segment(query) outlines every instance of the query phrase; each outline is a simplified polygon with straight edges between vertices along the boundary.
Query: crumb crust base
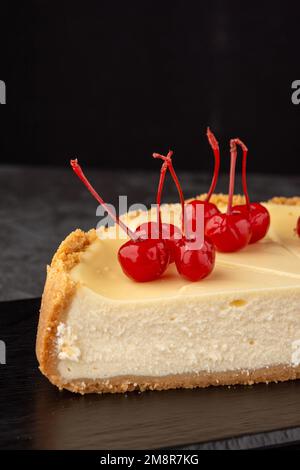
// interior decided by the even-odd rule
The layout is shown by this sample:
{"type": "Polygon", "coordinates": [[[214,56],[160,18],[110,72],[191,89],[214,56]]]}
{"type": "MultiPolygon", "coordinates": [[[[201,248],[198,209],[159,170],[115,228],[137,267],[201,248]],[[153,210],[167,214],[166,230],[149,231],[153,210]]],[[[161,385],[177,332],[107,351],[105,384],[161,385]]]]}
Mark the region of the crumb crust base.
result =
{"type": "Polygon", "coordinates": [[[242,370],[210,373],[205,372],[171,375],[159,377],[139,376],[123,376],[113,377],[106,379],[88,380],[82,379],[64,383],[60,380],[57,384],[60,389],[64,389],[82,394],[91,393],[124,393],[136,390],[142,392],[148,390],[163,390],[183,388],[187,389],[200,388],[204,388],[212,386],[252,385],[256,383],[260,383],[281,382],[300,378],[300,366],[294,367],[286,365],[277,365],[248,371],[242,370]]]}

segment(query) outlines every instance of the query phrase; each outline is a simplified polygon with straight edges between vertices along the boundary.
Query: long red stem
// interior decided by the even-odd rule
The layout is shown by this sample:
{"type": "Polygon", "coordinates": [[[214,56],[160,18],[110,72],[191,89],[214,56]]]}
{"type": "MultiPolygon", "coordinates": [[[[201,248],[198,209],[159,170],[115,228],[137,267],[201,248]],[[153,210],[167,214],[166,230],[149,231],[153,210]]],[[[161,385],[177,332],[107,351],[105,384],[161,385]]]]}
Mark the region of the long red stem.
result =
{"type": "Polygon", "coordinates": [[[244,143],[238,138],[237,138],[235,139],[234,140],[236,145],[239,145],[242,149],[243,153],[242,170],[242,179],[243,191],[245,196],[247,208],[249,209],[250,207],[250,201],[247,184],[247,159],[248,149],[244,143]]]}
{"type": "Polygon", "coordinates": [[[230,149],[231,159],[230,170],[229,191],[227,213],[227,214],[231,214],[232,212],[233,196],[234,193],[235,179],[236,162],[237,158],[237,149],[235,139],[231,139],[230,142],[230,149]]]}
{"type": "Polygon", "coordinates": [[[163,160],[167,163],[169,170],[176,186],[180,198],[182,213],[182,217],[181,221],[182,227],[182,232],[184,235],[185,221],[184,215],[185,211],[185,205],[184,196],[182,191],[181,186],[173,166],[171,156],[172,158],[173,152],[169,151],[167,155],[167,156],[162,155],[154,152],[153,157],[155,158],[159,158],[163,160]]]}
{"type": "Polygon", "coordinates": [[[185,203],[184,196],[182,191],[181,186],[173,166],[171,161],[169,164],[169,169],[176,186],[180,199],[182,214],[182,225],[181,230],[182,228],[182,234],[186,233],[185,232],[185,203]]]}
{"type": "MultiPolygon", "coordinates": [[[[165,160],[161,167],[160,174],[159,182],[158,184],[156,197],[157,213],[157,220],[158,224],[159,236],[161,239],[162,235],[162,223],[160,209],[161,203],[161,199],[162,191],[165,183],[167,168],[168,170],[168,162],[166,161],[165,160]]],[[[173,152],[169,152],[170,156],[170,159],[173,154],[173,152]]]]}
{"type": "Polygon", "coordinates": [[[219,145],[217,140],[213,133],[211,131],[209,127],[207,129],[207,137],[210,145],[213,151],[215,160],[214,171],[214,172],[210,188],[205,201],[209,202],[210,199],[216,187],[218,179],[220,166],[220,154],[219,145]]]}
{"type": "Polygon", "coordinates": [[[137,237],[134,232],[129,229],[120,219],[109,207],[104,201],[101,197],[96,191],[90,183],[84,174],[79,164],[77,159],[71,160],[70,161],[71,166],[75,173],[84,184],[93,196],[102,206],[114,221],[117,224],[127,233],[132,240],[137,240],[137,237]]]}

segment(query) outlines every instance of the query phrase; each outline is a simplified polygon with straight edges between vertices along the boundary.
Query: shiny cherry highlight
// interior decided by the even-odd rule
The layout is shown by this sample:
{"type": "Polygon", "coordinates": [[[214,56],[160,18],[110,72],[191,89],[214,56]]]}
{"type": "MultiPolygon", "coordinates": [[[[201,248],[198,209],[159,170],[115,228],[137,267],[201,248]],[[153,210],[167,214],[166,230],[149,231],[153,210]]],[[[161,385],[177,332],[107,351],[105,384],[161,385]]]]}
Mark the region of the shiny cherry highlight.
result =
{"type": "Polygon", "coordinates": [[[164,241],[161,239],[152,239],[139,239],[135,241],[131,239],[121,246],[118,252],[118,259],[124,273],[129,277],[138,282],[145,282],[152,281],[159,278],[166,269],[169,263],[169,252],[164,241]]]}
{"type": "Polygon", "coordinates": [[[249,203],[249,205],[237,205],[233,207],[234,213],[238,213],[242,215],[247,216],[249,221],[251,225],[252,234],[251,238],[249,242],[251,244],[255,243],[265,237],[270,225],[270,216],[269,212],[262,204],[258,203],[249,203]]]}
{"type": "Polygon", "coordinates": [[[213,270],[215,263],[215,249],[211,241],[206,238],[203,243],[200,249],[194,246],[198,241],[184,238],[176,243],[175,261],[178,272],[180,275],[191,281],[198,281],[208,276],[213,270]]]}

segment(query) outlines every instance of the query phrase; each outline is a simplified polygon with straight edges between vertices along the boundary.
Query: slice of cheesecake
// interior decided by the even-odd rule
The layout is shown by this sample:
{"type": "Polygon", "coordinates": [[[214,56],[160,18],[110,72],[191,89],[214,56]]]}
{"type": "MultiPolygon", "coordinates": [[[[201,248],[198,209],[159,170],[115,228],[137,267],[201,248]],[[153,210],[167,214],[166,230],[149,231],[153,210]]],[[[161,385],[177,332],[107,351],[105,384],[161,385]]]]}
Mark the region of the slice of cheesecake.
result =
{"type": "MultiPolygon", "coordinates": [[[[199,282],[191,283],[178,276],[174,266],[170,266],[162,278],[148,283],[136,283],[124,275],[117,261],[117,251],[124,239],[110,237],[115,227],[100,230],[101,240],[95,230],[85,233],[77,229],[62,242],[49,267],[41,308],[37,340],[37,354],[41,371],[58,387],[81,393],[96,392],[123,392],[134,390],[204,387],[211,385],[250,384],[257,382],[283,381],[300,377],[300,240],[294,231],[300,212],[300,198],[277,198],[265,204],[271,215],[271,227],[265,239],[237,253],[217,254],[216,267],[209,277],[199,282]]],[[[167,205],[162,207],[162,220],[170,221],[169,214],[173,213],[173,222],[180,226],[180,205],[167,205]]],[[[149,216],[145,211],[124,215],[124,220],[134,229],[149,216]]],[[[227,197],[215,195],[212,199],[221,209],[226,206],[227,197]]],[[[152,211],[151,218],[155,220],[156,212],[152,211]]],[[[236,204],[243,198],[236,197],[236,204]]]]}

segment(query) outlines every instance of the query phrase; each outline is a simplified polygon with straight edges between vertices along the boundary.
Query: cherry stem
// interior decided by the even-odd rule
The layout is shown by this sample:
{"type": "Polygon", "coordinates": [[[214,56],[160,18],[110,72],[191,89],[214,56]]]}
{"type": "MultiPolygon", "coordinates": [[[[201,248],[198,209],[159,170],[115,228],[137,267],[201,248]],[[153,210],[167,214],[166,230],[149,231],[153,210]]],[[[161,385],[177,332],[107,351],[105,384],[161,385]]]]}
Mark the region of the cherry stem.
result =
{"type": "Polygon", "coordinates": [[[180,183],[177,176],[173,166],[171,161],[169,164],[169,170],[175,183],[180,199],[182,214],[182,221],[181,219],[182,227],[182,234],[186,233],[185,232],[185,202],[183,194],[180,183]]]}
{"type": "Polygon", "coordinates": [[[167,165],[177,189],[180,199],[181,206],[182,212],[181,224],[182,226],[182,232],[184,235],[185,219],[184,221],[185,206],[185,202],[183,194],[180,183],[177,176],[172,163],[172,158],[173,152],[169,151],[167,155],[168,156],[166,156],[156,153],[153,154],[153,157],[162,159],[167,165]]]}
{"type": "MultiPolygon", "coordinates": [[[[162,235],[162,227],[161,212],[160,207],[161,209],[161,198],[162,192],[164,185],[166,174],[167,168],[168,170],[168,165],[166,161],[163,162],[160,173],[160,177],[157,192],[156,202],[157,206],[157,218],[159,229],[159,236],[161,239],[162,235]]],[[[173,152],[172,152],[170,156],[171,156],[173,152]]]]}
{"type": "Polygon", "coordinates": [[[235,174],[236,166],[237,154],[236,139],[231,139],[230,142],[230,153],[231,157],[230,172],[229,189],[228,202],[227,213],[229,216],[232,212],[233,199],[235,182],[235,174]]]}
{"type": "Polygon", "coordinates": [[[238,138],[234,139],[235,143],[235,144],[240,146],[243,152],[242,169],[242,181],[244,196],[245,194],[246,204],[249,211],[250,205],[250,201],[247,184],[247,159],[248,149],[244,143],[238,138]]]}
{"type": "Polygon", "coordinates": [[[70,161],[71,166],[75,173],[84,184],[89,191],[93,196],[102,206],[114,221],[117,224],[127,233],[132,240],[136,241],[138,238],[136,234],[126,226],[114,212],[113,212],[96,191],[90,183],[84,174],[79,164],[77,159],[71,160],[70,161]]]}
{"type": "Polygon", "coordinates": [[[215,190],[217,183],[219,174],[220,164],[220,154],[219,145],[217,140],[215,136],[211,131],[209,127],[207,129],[207,137],[210,145],[213,151],[215,160],[214,172],[210,188],[205,201],[209,202],[212,195],[215,190]]]}

